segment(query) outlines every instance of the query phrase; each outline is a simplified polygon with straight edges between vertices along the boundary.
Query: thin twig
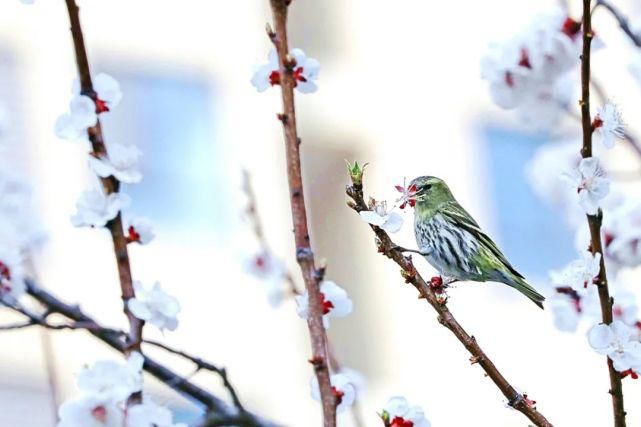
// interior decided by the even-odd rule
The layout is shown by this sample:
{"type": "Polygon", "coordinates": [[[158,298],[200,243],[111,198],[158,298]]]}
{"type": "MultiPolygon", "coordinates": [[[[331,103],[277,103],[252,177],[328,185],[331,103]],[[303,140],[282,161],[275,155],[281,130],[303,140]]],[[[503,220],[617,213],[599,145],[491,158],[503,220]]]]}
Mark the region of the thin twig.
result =
{"type": "MultiPolygon", "coordinates": [[[[124,232],[121,214],[120,212],[116,217],[107,224],[112,237],[119,276],[121,294],[124,304],[124,311],[128,319],[130,327],[127,352],[140,351],[140,345],[142,338],[143,321],[135,317],[128,309],[127,302],[135,296],[126,239],[124,232]]],[[[77,66],[80,81],[81,93],[96,101],[97,95],[93,87],[89,63],[79,16],[79,9],[74,0],[65,0],[69,16],[77,66]]],[[[98,120],[95,126],[88,128],[88,134],[93,150],[93,155],[99,158],[107,157],[107,151],[102,132],[100,120],[98,120]]],[[[106,178],[99,178],[106,195],[119,192],[120,182],[115,177],[111,176],[106,178]]]]}
{"type": "MultiPolygon", "coordinates": [[[[247,198],[246,214],[251,226],[254,235],[264,252],[271,254],[273,254],[268,241],[263,231],[263,224],[259,212],[256,198],[251,181],[251,176],[247,170],[243,170],[243,190],[247,198]]],[[[299,289],[290,271],[288,269],[284,275],[284,280],[288,285],[290,296],[296,296],[302,293],[299,289]]]]}
{"type": "MultiPolygon", "coordinates": [[[[591,0],[583,0],[583,43],[581,59],[581,69],[582,97],[580,102],[582,123],[583,140],[581,154],[583,158],[592,157],[592,136],[594,130],[590,110],[590,90],[591,42],[593,37],[590,8],[591,0]]],[[[600,209],[596,215],[586,215],[591,237],[590,249],[593,254],[599,253],[601,256],[599,273],[596,280],[600,302],[603,323],[610,325],[613,321],[612,302],[609,291],[601,238],[602,211],[600,209]]],[[[612,360],[608,357],[607,362],[610,381],[610,393],[612,401],[614,421],[615,427],[625,427],[626,424],[621,376],[614,368],[612,360]]],[[[606,8],[607,5],[600,1],[606,8]]]]}
{"type": "Polygon", "coordinates": [[[310,334],[313,355],[311,359],[319,386],[323,413],[323,422],[325,427],[336,427],[336,408],[338,399],[332,389],[326,348],[327,338],[325,329],[323,325],[320,286],[324,269],[316,268],[309,235],[305,206],[301,167],[300,150],[301,141],[298,137],[294,96],[294,88],[296,84],[293,74],[294,61],[289,55],[287,27],[288,6],[291,1],[285,0],[270,0],[274,27],[274,31],[269,34],[278,55],[283,113],[279,115],[283,128],[286,152],[287,171],[297,259],[300,267],[309,299],[309,315],[307,321],[310,334]]]}
{"type": "Polygon", "coordinates": [[[594,8],[601,6],[608,10],[617,21],[619,25],[622,30],[628,37],[637,47],[641,47],[641,37],[632,30],[629,24],[629,19],[622,14],[616,7],[606,0],[597,0],[594,8]]]}
{"type": "MultiPolygon", "coordinates": [[[[417,271],[413,264],[410,256],[405,256],[398,248],[385,231],[378,227],[372,225],[371,227],[377,237],[378,251],[394,261],[401,267],[406,282],[410,283],[418,290],[420,297],[426,300],[438,314],[439,323],[448,328],[472,355],[470,360],[474,363],[478,363],[485,372],[507,399],[510,406],[522,413],[538,427],[551,427],[552,425],[533,405],[510,384],[479,345],[474,337],[469,335],[457,321],[444,302],[417,271]]],[[[353,182],[346,190],[347,194],[354,202],[349,205],[357,212],[364,211],[369,209],[364,199],[362,183],[353,182]]]]}
{"type": "MultiPolygon", "coordinates": [[[[162,382],[186,397],[203,405],[207,410],[211,419],[221,420],[229,423],[219,425],[237,425],[245,427],[262,427],[275,425],[246,410],[240,414],[237,408],[230,406],[221,399],[186,379],[150,357],[145,355],[144,370],[162,382]],[[238,419],[243,422],[237,423],[238,419]]],[[[27,293],[46,307],[47,313],[57,313],[67,318],[77,324],[95,326],[88,328],[81,328],[119,352],[124,353],[128,350],[127,344],[123,339],[124,332],[103,327],[88,315],[81,311],[79,307],[65,303],[50,293],[38,287],[29,281],[27,285],[27,293]]],[[[69,329],[79,329],[77,328],[65,328],[69,329]]]]}
{"type": "Polygon", "coordinates": [[[219,367],[201,358],[189,354],[181,350],[175,349],[163,343],[152,340],[146,339],[142,342],[162,349],[170,353],[186,359],[193,363],[197,368],[197,370],[205,370],[213,372],[217,374],[221,377],[224,386],[227,390],[236,408],[241,412],[245,412],[243,405],[241,403],[237,393],[228,378],[227,372],[225,368],[219,367]]]}

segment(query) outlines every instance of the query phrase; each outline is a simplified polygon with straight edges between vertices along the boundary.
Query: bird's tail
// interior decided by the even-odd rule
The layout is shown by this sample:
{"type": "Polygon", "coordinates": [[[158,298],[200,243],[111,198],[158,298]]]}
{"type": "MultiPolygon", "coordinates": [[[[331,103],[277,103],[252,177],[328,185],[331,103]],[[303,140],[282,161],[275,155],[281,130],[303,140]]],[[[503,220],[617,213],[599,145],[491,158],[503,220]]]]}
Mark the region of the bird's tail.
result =
{"type": "Polygon", "coordinates": [[[513,275],[510,279],[508,284],[523,294],[531,300],[538,306],[543,310],[543,302],[545,299],[545,297],[539,293],[521,277],[513,275]]]}

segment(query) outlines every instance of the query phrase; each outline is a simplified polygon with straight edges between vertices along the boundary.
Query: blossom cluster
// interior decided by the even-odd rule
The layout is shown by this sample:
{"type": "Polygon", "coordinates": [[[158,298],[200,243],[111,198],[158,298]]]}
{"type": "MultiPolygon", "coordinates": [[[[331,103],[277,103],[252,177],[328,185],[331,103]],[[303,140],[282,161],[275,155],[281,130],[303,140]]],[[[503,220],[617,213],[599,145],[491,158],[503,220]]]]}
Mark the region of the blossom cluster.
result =
{"type": "Polygon", "coordinates": [[[567,74],[578,65],[581,46],[581,24],[570,17],[563,11],[559,9],[551,13],[536,16],[531,24],[526,30],[504,43],[491,45],[490,50],[481,62],[481,75],[488,83],[492,99],[500,107],[506,109],[517,109],[523,118],[535,125],[555,122],[563,109],[573,100],[573,81],[567,74]]]}
{"type": "Polygon", "coordinates": [[[431,424],[425,416],[424,412],[420,406],[414,405],[410,405],[406,398],[398,396],[396,396],[389,399],[380,414],[380,416],[383,421],[385,427],[431,427],[431,424]]]}
{"type": "MultiPolygon", "coordinates": [[[[99,73],[93,80],[95,93],[87,95],[82,93],[78,80],[74,81],[69,111],[59,117],[54,128],[58,137],[65,139],[85,141],[92,132],[92,128],[97,125],[99,115],[107,113],[117,107],[122,98],[120,86],[116,79],[104,73],[99,73]]],[[[180,308],[178,301],[164,292],[158,283],[148,287],[136,281],[134,287],[136,296],[127,302],[127,307],[134,316],[150,323],[161,329],[175,330],[178,324],[177,318],[180,308]]],[[[119,191],[107,193],[101,188],[87,190],[80,197],[76,204],[76,213],[71,216],[71,223],[77,227],[105,227],[130,205],[130,197],[119,191]]],[[[142,152],[134,145],[110,144],[104,154],[91,153],[88,158],[89,167],[98,178],[107,179],[112,178],[119,182],[129,184],[139,183],[143,178],[138,164],[142,152]]],[[[144,245],[152,241],[155,235],[151,222],[143,217],[133,217],[124,227],[126,242],[144,245]]]]}
{"type": "Polygon", "coordinates": [[[93,365],[86,367],[79,373],[76,381],[80,394],[64,402],[59,409],[59,421],[56,427],[187,427],[182,423],[174,423],[172,413],[166,408],[159,405],[145,395],[141,404],[128,405],[128,400],[132,395],[142,393],[143,383],[142,371],[144,358],[140,353],[132,352],[125,363],[107,360],[95,362],[93,365]]]}

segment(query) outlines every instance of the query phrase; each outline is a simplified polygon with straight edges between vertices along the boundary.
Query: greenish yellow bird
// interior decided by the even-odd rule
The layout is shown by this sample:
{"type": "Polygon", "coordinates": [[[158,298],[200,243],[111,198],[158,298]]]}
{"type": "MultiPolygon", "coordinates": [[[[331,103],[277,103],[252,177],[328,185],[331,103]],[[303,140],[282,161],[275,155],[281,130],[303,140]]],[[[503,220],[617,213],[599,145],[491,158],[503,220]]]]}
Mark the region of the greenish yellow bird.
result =
{"type": "Polygon", "coordinates": [[[433,267],[440,272],[447,284],[457,280],[467,280],[480,282],[491,281],[504,283],[516,289],[542,308],[545,298],[526,282],[524,277],[512,266],[494,242],[481,228],[468,212],[456,201],[449,188],[443,180],[430,176],[423,176],[414,179],[409,186],[410,191],[409,198],[414,201],[415,215],[414,229],[419,251],[433,267]]]}

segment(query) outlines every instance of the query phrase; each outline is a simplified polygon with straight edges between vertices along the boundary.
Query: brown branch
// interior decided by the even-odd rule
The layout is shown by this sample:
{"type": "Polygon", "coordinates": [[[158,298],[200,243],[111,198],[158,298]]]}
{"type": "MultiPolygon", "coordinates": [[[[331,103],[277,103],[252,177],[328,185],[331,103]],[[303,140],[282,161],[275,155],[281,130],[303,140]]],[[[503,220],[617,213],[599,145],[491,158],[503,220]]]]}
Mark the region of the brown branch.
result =
{"type": "MultiPolygon", "coordinates": [[[[128,342],[128,351],[139,351],[142,338],[143,321],[135,317],[129,310],[126,302],[135,297],[127,245],[127,241],[123,228],[121,212],[116,217],[108,223],[107,227],[111,233],[119,276],[121,294],[124,304],[124,311],[128,319],[130,327],[128,342]]],[[[97,95],[93,87],[90,68],[79,16],[79,9],[74,0],[65,0],[69,16],[77,66],[82,94],[88,96],[96,101],[97,95]]],[[[102,132],[100,120],[98,120],[95,126],[88,128],[88,134],[93,150],[92,156],[100,157],[107,157],[107,151],[102,132]]],[[[116,178],[111,176],[107,178],[100,178],[103,189],[107,195],[118,192],[120,184],[116,178]]]]}
{"type": "MultiPolygon", "coordinates": [[[[551,427],[552,425],[534,406],[525,395],[521,395],[506,379],[479,345],[474,337],[469,335],[457,321],[444,302],[441,296],[426,282],[415,268],[410,257],[406,257],[385,231],[378,227],[372,225],[371,227],[377,238],[378,251],[394,261],[401,267],[403,277],[418,290],[421,298],[426,300],[438,314],[438,322],[449,329],[470,353],[472,363],[478,363],[485,372],[507,399],[510,406],[522,413],[537,426],[551,427]]],[[[346,193],[354,201],[349,203],[350,207],[357,212],[369,210],[364,198],[362,183],[360,179],[352,179],[352,185],[347,187],[346,193]]]]}
{"type": "MultiPolygon", "coordinates": [[[[584,159],[592,156],[592,141],[593,129],[590,111],[590,70],[591,60],[590,56],[593,34],[591,24],[591,15],[590,10],[591,0],[583,0],[583,43],[581,59],[581,70],[582,98],[580,102],[582,123],[583,139],[581,154],[584,159]]],[[[597,253],[601,254],[600,265],[600,270],[596,280],[600,302],[603,323],[611,324],[613,320],[612,306],[613,302],[609,292],[607,277],[601,238],[602,211],[600,209],[596,215],[587,215],[587,219],[591,238],[590,249],[593,254],[597,253]]],[[[625,427],[626,424],[621,376],[614,368],[612,360],[608,358],[607,362],[610,381],[610,393],[612,401],[615,427],[625,427]]],[[[606,6],[602,1],[597,3],[606,6]]]]}
{"type": "Polygon", "coordinates": [[[641,37],[632,30],[629,24],[628,18],[623,15],[618,9],[607,0],[596,0],[595,10],[599,6],[601,6],[608,10],[617,21],[621,29],[628,37],[637,47],[641,47],[641,37]]]}
{"type": "Polygon", "coordinates": [[[288,0],[270,0],[275,32],[269,31],[269,35],[276,49],[279,59],[280,82],[283,108],[283,113],[278,115],[283,127],[285,143],[289,189],[297,258],[309,298],[309,315],[307,320],[313,353],[312,359],[319,386],[322,404],[324,427],[332,427],[336,426],[336,414],[337,398],[332,391],[327,353],[327,336],[322,320],[321,296],[319,288],[322,274],[316,268],[310,240],[305,206],[300,157],[300,140],[297,133],[294,93],[295,81],[293,74],[294,61],[289,55],[287,28],[288,0]]]}
{"type": "MultiPolygon", "coordinates": [[[[217,425],[237,425],[245,427],[259,427],[272,426],[273,424],[246,410],[239,411],[237,407],[231,407],[221,399],[196,385],[145,354],[144,370],[165,384],[186,397],[204,406],[208,412],[208,418],[223,423],[217,425]]],[[[74,322],[73,325],[92,325],[91,327],[75,328],[52,328],[56,329],[81,329],[85,330],[114,349],[125,354],[128,350],[127,344],[122,338],[126,334],[122,331],[103,327],[92,318],[80,310],[78,306],[68,304],[63,302],[53,295],[28,281],[27,286],[27,293],[42,304],[48,314],[59,314],[74,322]]],[[[178,355],[182,355],[193,361],[194,357],[156,342],[148,342],[148,344],[157,346],[178,355]]],[[[37,318],[44,318],[44,316],[33,316],[37,318]]],[[[214,366],[208,363],[208,367],[214,366]]],[[[45,327],[48,325],[39,325],[45,327]]]]}

